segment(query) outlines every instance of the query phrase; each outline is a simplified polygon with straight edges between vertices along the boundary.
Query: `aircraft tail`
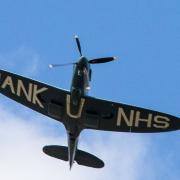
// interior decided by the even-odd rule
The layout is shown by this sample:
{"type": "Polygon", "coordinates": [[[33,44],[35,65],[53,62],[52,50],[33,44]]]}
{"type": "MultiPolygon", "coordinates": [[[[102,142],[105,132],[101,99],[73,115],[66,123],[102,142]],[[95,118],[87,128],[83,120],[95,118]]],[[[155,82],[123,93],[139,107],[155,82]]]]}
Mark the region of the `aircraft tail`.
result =
{"type": "MultiPolygon", "coordinates": [[[[104,162],[95,156],[89,153],[85,152],[81,150],[77,150],[76,153],[75,157],[75,161],[80,165],[96,168],[100,168],[104,167],[104,162]]],[[[43,152],[48,155],[52,157],[66,161],[68,161],[68,147],[61,146],[55,145],[49,145],[51,146],[46,146],[43,148],[43,152]]]]}

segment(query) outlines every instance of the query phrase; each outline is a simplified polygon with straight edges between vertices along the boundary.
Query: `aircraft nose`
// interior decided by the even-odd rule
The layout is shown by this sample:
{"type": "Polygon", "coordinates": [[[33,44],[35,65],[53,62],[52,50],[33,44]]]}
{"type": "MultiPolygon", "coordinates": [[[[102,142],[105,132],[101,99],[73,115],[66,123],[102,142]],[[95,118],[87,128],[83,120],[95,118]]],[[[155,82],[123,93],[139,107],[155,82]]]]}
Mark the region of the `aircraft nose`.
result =
{"type": "Polygon", "coordinates": [[[85,57],[81,57],[78,64],[81,66],[86,66],[88,62],[88,61],[85,57]]]}
{"type": "Polygon", "coordinates": [[[87,59],[83,56],[82,56],[79,61],[80,62],[87,62],[87,59]]]}

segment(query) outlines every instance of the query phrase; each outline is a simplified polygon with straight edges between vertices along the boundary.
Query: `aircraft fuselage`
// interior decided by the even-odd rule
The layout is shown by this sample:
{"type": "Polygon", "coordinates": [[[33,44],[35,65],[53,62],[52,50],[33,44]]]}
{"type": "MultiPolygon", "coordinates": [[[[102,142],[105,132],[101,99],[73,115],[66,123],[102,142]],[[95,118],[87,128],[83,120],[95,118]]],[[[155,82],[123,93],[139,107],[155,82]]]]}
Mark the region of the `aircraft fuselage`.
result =
{"type": "MultiPolygon", "coordinates": [[[[74,66],[74,70],[71,87],[70,104],[70,109],[76,111],[70,113],[79,114],[76,112],[78,112],[81,105],[81,97],[87,95],[89,87],[90,75],[90,66],[87,59],[86,58],[82,56],[78,62],[74,66]]],[[[69,122],[67,125],[68,143],[68,158],[70,166],[70,168],[71,168],[75,158],[78,142],[78,138],[81,131],[81,128],[77,120],[77,119],[70,118],[69,122]]],[[[74,115],[75,118],[77,116],[75,115],[74,115]]],[[[73,118],[73,115],[71,115],[72,116],[73,118]]]]}

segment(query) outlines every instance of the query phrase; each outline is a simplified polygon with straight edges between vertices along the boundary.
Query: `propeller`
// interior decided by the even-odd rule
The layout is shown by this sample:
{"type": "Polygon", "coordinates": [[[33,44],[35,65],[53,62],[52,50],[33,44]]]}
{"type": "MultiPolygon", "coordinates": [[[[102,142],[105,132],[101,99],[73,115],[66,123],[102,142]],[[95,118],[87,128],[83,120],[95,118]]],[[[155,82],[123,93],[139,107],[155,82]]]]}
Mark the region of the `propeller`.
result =
{"type": "Polygon", "coordinates": [[[115,58],[117,57],[103,57],[105,58],[100,58],[89,60],[89,63],[92,64],[97,64],[109,62],[117,59],[115,58]]]}
{"type": "Polygon", "coordinates": [[[75,38],[77,45],[80,55],[81,57],[82,55],[81,47],[79,38],[76,34],[75,37],[75,38]]]}
{"type": "Polygon", "coordinates": [[[49,68],[53,68],[57,67],[66,66],[77,64],[78,63],[68,63],[64,64],[49,64],[49,68]]]}
{"type": "MultiPolygon", "coordinates": [[[[109,62],[117,59],[115,58],[117,57],[103,57],[105,58],[100,58],[92,59],[88,61],[90,64],[97,64],[109,62]]],[[[77,62],[73,62],[73,63],[58,64],[50,64],[49,67],[50,68],[65,66],[67,66],[77,64],[77,62]]],[[[76,35],[75,34],[75,38],[79,53],[80,53],[80,56],[82,56],[82,53],[80,41],[78,36],[76,35]]]]}

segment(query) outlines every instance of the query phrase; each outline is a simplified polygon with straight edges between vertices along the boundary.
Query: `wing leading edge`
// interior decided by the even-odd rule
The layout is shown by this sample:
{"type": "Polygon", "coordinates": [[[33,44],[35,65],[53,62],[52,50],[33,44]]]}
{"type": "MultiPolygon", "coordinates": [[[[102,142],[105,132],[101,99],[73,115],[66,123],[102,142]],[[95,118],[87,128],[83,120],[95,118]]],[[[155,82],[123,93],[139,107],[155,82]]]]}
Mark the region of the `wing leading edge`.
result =
{"type": "Polygon", "coordinates": [[[85,97],[85,103],[84,107],[83,116],[85,127],[85,128],[109,131],[128,132],[144,133],[163,132],[176,130],[180,129],[180,119],[177,117],[163,113],[155,111],[129,105],[118,103],[108,101],[94,98],[90,97],[85,97]]]}
{"type": "Polygon", "coordinates": [[[66,97],[69,92],[61,89],[56,88],[40,82],[27,78],[2,70],[0,70],[0,93],[34,110],[45,115],[55,119],[62,122],[63,120],[65,103],[66,101],[66,97]]]}

